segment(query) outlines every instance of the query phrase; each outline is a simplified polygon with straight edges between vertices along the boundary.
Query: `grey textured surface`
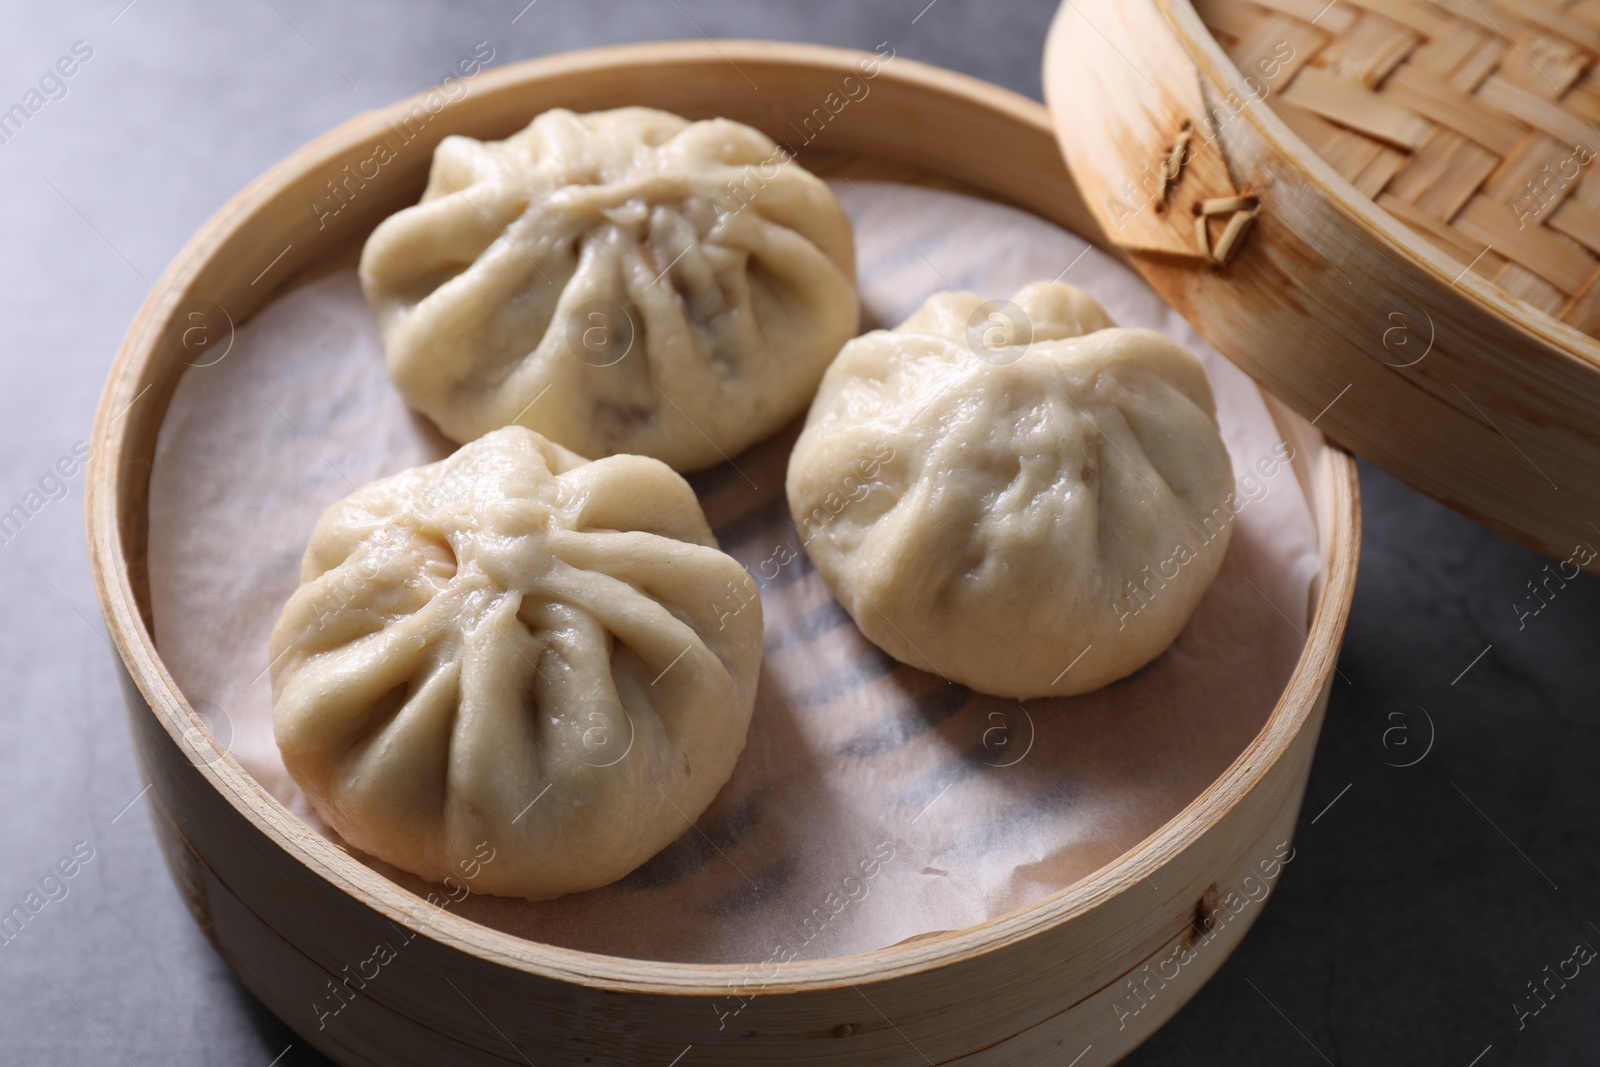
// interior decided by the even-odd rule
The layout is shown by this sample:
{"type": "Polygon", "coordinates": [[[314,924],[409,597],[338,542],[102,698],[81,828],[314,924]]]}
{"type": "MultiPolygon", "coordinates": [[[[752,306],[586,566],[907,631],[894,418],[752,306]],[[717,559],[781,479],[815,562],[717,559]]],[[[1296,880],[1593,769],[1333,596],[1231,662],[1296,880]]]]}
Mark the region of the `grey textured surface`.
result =
{"type": "MultiPolygon", "coordinates": [[[[1600,582],[1570,582],[1540,613],[1519,620],[1517,609],[1546,562],[1365,468],[1366,535],[1357,601],[1291,864],[1253,932],[1216,978],[1131,1064],[1595,1063],[1600,1042],[1600,968],[1586,967],[1519,1028],[1518,1007],[1535,1008],[1528,986],[1584,943],[1600,946],[1596,757],[1600,752],[1600,582]]],[[[1050,0],[741,4],[729,0],[539,1],[448,5],[249,0],[230,6],[154,0],[48,5],[9,5],[0,47],[0,107],[9,107],[79,40],[94,54],[0,151],[0,344],[0,511],[21,500],[86,434],[109,359],[149,284],[192,232],[238,188],[295,147],[355,113],[425,87],[481,38],[495,47],[495,64],[599,43],[712,35],[786,38],[864,47],[889,39],[902,55],[950,66],[1038,96],[1040,44],[1054,6],[1050,0]]],[[[324,1062],[237,984],[192,923],[169,883],[148,824],[83,549],[81,474],[43,484],[44,507],[0,551],[0,666],[8,683],[0,739],[0,911],[21,902],[75,846],[94,855],[0,952],[0,1063],[43,1064],[307,1064],[324,1062]]]]}

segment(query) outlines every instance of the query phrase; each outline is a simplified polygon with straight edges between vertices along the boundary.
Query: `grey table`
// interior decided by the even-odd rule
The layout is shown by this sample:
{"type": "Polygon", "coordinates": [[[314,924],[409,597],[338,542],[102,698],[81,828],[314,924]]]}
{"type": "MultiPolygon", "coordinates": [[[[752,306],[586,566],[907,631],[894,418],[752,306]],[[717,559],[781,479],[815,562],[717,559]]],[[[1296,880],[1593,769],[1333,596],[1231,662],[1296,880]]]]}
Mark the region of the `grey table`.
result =
{"type": "MultiPolygon", "coordinates": [[[[0,435],[0,511],[37,490],[46,504],[0,551],[0,660],[6,685],[0,723],[0,912],[24,901],[63,862],[74,876],[46,883],[54,898],[0,951],[0,1064],[304,1064],[325,1062],[239,986],[193,924],[169,883],[144,811],[111,660],[85,561],[80,474],[50,473],[85,437],[107,364],[149,284],[192,232],[238,188],[297,146],[357,112],[429,86],[480,38],[493,44],[497,64],[556,51],[631,40],[720,36],[774,37],[864,47],[891,40],[899,54],[956,68],[1038,97],[1040,48],[1053,0],[736,3],[731,0],[535,0],[451,4],[245,0],[225,7],[186,0],[103,0],[70,6],[8,3],[0,43],[0,110],[24,99],[59,58],[78,52],[72,77],[45,81],[43,106],[0,146],[0,435]]],[[[1600,789],[1594,771],[1600,744],[1600,582],[1572,581],[1535,617],[1516,611],[1546,561],[1364,467],[1365,538],[1355,607],[1297,838],[1298,854],[1252,933],[1214,981],[1129,1063],[1552,1064],[1600,1062],[1600,965],[1534,1001],[1530,990],[1584,942],[1600,948],[1600,789]]]]}

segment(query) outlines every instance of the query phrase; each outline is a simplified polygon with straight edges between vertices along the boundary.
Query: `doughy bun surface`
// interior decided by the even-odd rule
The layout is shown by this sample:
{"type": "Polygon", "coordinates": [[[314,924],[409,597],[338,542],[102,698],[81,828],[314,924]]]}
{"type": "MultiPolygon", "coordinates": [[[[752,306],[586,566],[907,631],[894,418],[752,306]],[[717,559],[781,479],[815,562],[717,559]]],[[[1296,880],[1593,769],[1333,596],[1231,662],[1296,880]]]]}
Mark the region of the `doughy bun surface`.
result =
{"type": "Polygon", "coordinates": [[[1159,655],[1180,632],[1218,571],[1230,536],[1233,477],[1204,370],[1194,356],[1152,330],[1118,328],[1091,298],[1069,285],[1038,282],[1004,303],[963,292],[938,293],[895,330],[871,332],[847,344],[827,373],[792,456],[786,484],[790,505],[808,553],[860,630],[895,658],[989,694],[1022,698],[1079,694],[1128,675],[1159,655]]]}

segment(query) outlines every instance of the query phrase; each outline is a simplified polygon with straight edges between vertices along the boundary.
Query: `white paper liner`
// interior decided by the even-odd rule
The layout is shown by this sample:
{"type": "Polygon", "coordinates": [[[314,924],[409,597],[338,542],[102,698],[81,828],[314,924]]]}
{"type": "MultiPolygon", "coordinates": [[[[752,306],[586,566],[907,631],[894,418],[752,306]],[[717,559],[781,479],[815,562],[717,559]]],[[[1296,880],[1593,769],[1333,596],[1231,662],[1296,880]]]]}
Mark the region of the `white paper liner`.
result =
{"type": "MultiPolygon", "coordinates": [[[[711,808],[663,852],[618,884],[540,904],[472,894],[453,910],[500,930],[553,944],[635,958],[751,963],[860,953],[925,933],[967,927],[1036,901],[1091,874],[1168,821],[1222,773],[1265,724],[1302,650],[1310,584],[1320,565],[1315,527],[1293,472],[1272,458],[1281,440],[1254,383],[1210,348],[1132,272],[1071,234],[1019,210],[951,193],[884,182],[833,182],[856,227],[866,328],[897,323],[937,289],[964,288],[1002,299],[1030,281],[1060,277],[1096,296],[1119,324],[1154,327],[1198,354],[1207,368],[1244,504],[1220,575],[1177,642],[1136,676],[1080,698],[1018,702],[977,695],[891,661],[858,634],[803,555],[783,501],[784,467],[797,425],[720,468],[692,478],[720,540],[762,583],[767,648],[749,742],[732,779],[711,808]]],[[[446,456],[452,446],[406,406],[386,375],[379,338],[352,271],[341,271],[282,295],[240,330],[225,360],[186,372],[162,427],[151,484],[149,567],[157,644],[175,679],[243,768],[286,806],[332,838],[283,767],[272,736],[267,637],[296,580],[307,536],[323,509],[364,482],[446,456]]],[[[423,895],[431,886],[364,856],[377,869],[423,895]]],[[[1081,650],[1062,649],[1063,668],[1081,650]]]]}

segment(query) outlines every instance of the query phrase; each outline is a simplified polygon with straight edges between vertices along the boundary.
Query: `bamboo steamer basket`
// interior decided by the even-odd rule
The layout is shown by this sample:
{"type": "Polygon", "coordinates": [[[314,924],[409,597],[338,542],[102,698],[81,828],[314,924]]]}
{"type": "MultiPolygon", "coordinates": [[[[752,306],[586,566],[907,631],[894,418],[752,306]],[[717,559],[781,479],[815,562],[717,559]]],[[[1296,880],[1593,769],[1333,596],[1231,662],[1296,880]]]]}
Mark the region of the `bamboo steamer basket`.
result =
{"type": "Polygon", "coordinates": [[[1349,0],[1073,0],[1059,10],[1046,47],[1045,88],[1064,153],[1092,214],[1148,281],[1224,353],[1331,438],[1471,518],[1558,558],[1596,537],[1600,508],[1600,300],[1600,182],[1587,162],[1600,152],[1600,8],[1590,0],[1349,0]]]}
{"type": "MultiPolygon", "coordinates": [[[[1286,406],[1270,403],[1318,527],[1323,565],[1302,619],[1307,645],[1264,728],[1226,773],[1161,829],[1088,878],[1028,907],[973,928],[934,934],[857,956],[792,962],[760,981],[742,966],[661,963],[591,954],[520,940],[438,910],[367,868],[301,823],[217,747],[163,665],[152,630],[146,568],[147,489],[159,426],[185,364],[173,352],[196,310],[240,324],[293,280],[348,258],[378,221],[420,195],[434,144],[447,133],[503,138],[551,106],[588,110],[645,102],[693,117],[728,116],[782,137],[848,75],[864,54],[811,46],[732,41],[643,45],[556,56],[482,74],[423,128],[421,144],[385,167],[337,217],[319,219],[306,205],[423,97],[361,116],[303,148],[239,193],[191,241],[155,285],[118,354],[98,413],[87,504],[93,570],[111,634],[121,655],[131,728],[165,859],[195,918],[245,985],[311,1044],[344,1064],[910,1064],[1017,1065],[1059,1061],[1085,1067],[1117,1061],[1176,1011],[1221,964],[1260,911],[1254,904],[1232,916],[1242,879],[1255,879],[1293,833],[1353,591],[1359,538],[1354,462],[1286,406]],[[322,1029],[311,1007],[381,943],[401,946],[381,974],[322,1029]],[[749,1000],[733,1027],[719,1029],[719,1010],[749,1000]]],[[[896,58],[873,79],[872,104],[844,112],[827,130],[828,155],[805,149],[799,159],[823,174],[893,176],[961,189],[1014,204],[1103,242],[1065,169],[1043,107],[980,81],[896,58]]]]}

